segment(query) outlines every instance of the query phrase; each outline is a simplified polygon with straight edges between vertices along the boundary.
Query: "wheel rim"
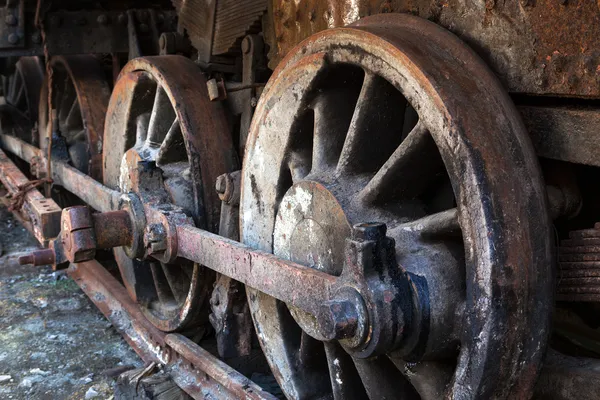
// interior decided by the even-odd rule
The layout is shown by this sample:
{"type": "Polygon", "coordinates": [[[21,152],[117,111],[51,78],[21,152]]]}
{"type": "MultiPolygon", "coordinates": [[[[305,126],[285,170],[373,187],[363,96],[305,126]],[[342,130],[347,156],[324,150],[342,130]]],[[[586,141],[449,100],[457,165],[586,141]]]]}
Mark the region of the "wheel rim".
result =
{"type": "MultiPolygon", "coordinates": [[[[146,202],[170,203],[179,206],[201,227],[215,232],[218,226],[220,202],[213,188],[216,177],[235,168],[235,157],[224,113],[220,105],[209,102],[204,79],[196,65],[188,59],[178,56],[136,58],[125,66],[115,86],[108,109],[104,140],[112,145],[104,149],[103,160],[104,184],[124,192],[134,191],[146,202]],[[139,172],[138,163],[159,172],[160,183],[147,190],[149,184],[144,174],[139,172]]],[[[165,331],[181,330],[193,324],[206,323],[207,301],[214,276],[208,269],[182,261],[171,264],[130,259],[119,247],[114,253],[124,281],[131,296],[142,306],[142,310],[154,325],[165,331]]]]}
{"type": "Polygon", "coordinates": [[[424,348],[414,354],[387,354],[365,360],[349,357],[336,342],[320,343],[307,334],[302,314],[267,296],[249,288],[250,307],[261,345],[282,388],[290,399],[322,396],[386,398],[405,396],[468,398],[496,398],[529,395],[547,340],[552,294],[552,264],[549,225],[540,171],[526,132],[509,98],[481,60],[454,36],[435,25],[415,17],[400,15],[381,15],[363,19],[351,27],[322,32],[301,43],[278,67],[260,99],[252,125],[244,161],[241,209],[241,238],[248,245],[339,275],[341,240],[349,235],[351,224],[376,220],[388,223],[388,235],[395,239],[398,263],[411,272],[426,279],[430,292],[448,299],[431,298],[431,329],[424,348]],[[445,181],[451,184],[450,198],[439,188],[445,181]],[[424,359],[433,360],[415,365],[406,362],[424,359]],[[437,186],[437,196],[424,196],[437,186]],[[457,207],[451,210],[452,191],[457,207]],[[331,215],[341,215],[334,223],[331,215]],[[410,110],[416,110],[417,122],[410,110]]]}
{"type": "MultiPolygon", "coordinates": [[[[66,152],[69,161],[75,168],[97,180],[102,181],[102,137],[104,129],[104,120],[110,96],[110,89],[101,62],[94,56],[82,55],[53,57],[50,62],[53,73],[52,82],[52,108],[56,110],[58,126],[58,131],[65,142],[66,152]]],[[[40,96],[38,128],[40,147],[47,152],[48,138],[48,124],[52,122],[48,110],[48,85],[45,81],[40,96]]]]}

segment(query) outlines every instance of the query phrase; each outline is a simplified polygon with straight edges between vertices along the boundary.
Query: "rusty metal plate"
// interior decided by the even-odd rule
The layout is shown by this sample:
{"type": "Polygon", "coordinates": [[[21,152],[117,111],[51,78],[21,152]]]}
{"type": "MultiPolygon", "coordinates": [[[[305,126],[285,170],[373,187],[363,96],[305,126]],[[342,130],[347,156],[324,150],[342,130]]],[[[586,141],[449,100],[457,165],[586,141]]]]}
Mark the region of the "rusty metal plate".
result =
{"type": "Polygon", "coordinates": [[[270,9],[271,33],[267,32],[266,39],[270,47],[270,67],[274,68],[285,55],[298,43],[312,34],[325,29],[347,25],[365,16],[381,13],[409,13],[429,19],[450,30],[471,46],[492,68],[510,92],[566,96],[598,97],[600,93],[600,12],[597,2],[585,0],[558,1],[554,0],[489,1],[438,0],[301,0],[297,1],[272,1],[270,9]]]}

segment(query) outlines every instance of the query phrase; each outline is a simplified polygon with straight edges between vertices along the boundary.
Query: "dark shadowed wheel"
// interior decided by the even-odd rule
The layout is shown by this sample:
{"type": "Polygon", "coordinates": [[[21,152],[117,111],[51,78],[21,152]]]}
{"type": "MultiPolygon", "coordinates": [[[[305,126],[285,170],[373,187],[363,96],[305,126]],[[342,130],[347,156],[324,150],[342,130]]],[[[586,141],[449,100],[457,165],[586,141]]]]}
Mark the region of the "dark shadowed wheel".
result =
{"type": "MultiPolygon", "coordinates": [[[[97,180],[102,181],[102,155],[104,120],[110,95],[110,88],[102,65],[97,57],[88,55],[54,57],[49,61],[52,69],[52,109],[56,111],[56,119],[54,128],[59,136],[55,139],[65,150],[65,156],[74,167],[97,180]]],[[[52,122],[52,117],[48,110],[48,85],[46,81],[43,86],[40,98],[38,127],[40,148],[47,151],[48,139],[48,124],[52,122]]]]}
{"type": "Polygon", "coordinates": [[[241,209],[241,236],[244,243],[337,276],[345,266],[344,247],[354,224],[377,221],[387,224],[387,236],[395,240],[396,260],[426,292],[418,342],[366,358],[314,332],[314,318],[262,293],[247,289],[251,312],[263,350],[286,396],[292,398],[451,399],[527,398],[531,393],[546,348],[553,292],[550,228],[542,177],[528,135],[511,100],[485,64],[459,39],[433,23],[409,15],[385,14],[366,18],[349,27],[319,32],[296,47],[277,68],[262,95],[252,123],[244,164],[241,209]]]}
{"type": "Polygon", "coordinates": [[[17,62],[13,73],[9,76],[3,77],[3,89],[6,105],[1,108],[9,108],[3,111],[2,121],[3,133],[14,135],[34,145],[38,145],[38,136],[33,128],[37,120],[40,92],[44,78],[44,68],[43,63],[40,57],[21,57],[17,62]]]}
{"type": "MultiPolygon", "coordinates": [[[[196,65],[188,59],[177,55],[134,59],[124,67],[113,90],[106,119],[104,138],[105,144],[103,159],[103,176],[105,185],[126,192],[136,192],[143,202],[164,203],[163,208],[173,204],[183,209],[199,227],[216,232],[219,220],[220,201],[214,189],[217,176],[236,169],[236,160],[225,115],[220,104],[209,101],[204,77],[196,65]]],[[[156,261],[141,261],[128,258],[123,249],[117,248],[115,254],[124,282],[130,294],[140,305],[151,322],[164,331],[180,330],[207,321],[207,304],[214,277],[210,270],[182,260],[170,265],[156,261]]]]}

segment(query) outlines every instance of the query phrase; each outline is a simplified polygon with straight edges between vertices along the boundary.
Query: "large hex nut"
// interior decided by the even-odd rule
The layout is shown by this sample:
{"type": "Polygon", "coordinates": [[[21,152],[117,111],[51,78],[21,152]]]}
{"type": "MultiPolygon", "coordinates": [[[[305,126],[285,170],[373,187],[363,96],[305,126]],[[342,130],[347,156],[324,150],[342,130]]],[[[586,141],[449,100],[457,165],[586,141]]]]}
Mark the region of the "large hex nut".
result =
{"type": "Polygon", "coordinates": [[[95,257],[96,245],[96,241],[90,209],[84,206],[68,207],[63,210],[61,221],[62,230],[61,234],[65,255],[68,260],[75,263],[90,260],[95,257]]]}

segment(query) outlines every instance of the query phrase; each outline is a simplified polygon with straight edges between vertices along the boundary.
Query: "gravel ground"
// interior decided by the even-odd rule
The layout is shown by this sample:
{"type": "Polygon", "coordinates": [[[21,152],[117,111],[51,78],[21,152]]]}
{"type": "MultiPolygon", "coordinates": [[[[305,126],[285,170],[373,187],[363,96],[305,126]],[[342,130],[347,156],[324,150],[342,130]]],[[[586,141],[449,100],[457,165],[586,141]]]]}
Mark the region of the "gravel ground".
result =
{"type": "Polygon", "coordinates": [[[0,207],[0,399],[111,399],[117,369],[124,369],[128,366],[141,367],[141,361],[117,332],[73,281],[63,273],[55,273],[48,267],[19,266],[16,259],[19,255],[37,246],[37,242],[12,216],[4,207],[0,207]]]}

